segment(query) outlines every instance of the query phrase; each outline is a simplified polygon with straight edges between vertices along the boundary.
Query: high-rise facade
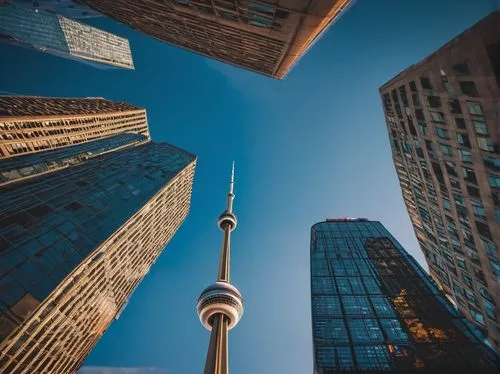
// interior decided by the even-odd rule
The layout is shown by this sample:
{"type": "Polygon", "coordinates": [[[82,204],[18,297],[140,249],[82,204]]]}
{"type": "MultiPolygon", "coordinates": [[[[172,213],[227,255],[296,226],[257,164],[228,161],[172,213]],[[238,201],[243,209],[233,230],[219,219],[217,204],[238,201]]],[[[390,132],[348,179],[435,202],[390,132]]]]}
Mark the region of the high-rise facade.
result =
{"type": "Polygon", "coordinates": [[[101,98],[56,98],[21,96],[0,96],[0,159],[23,154],[39,152],[97,139],[108,136],[128,132],[141,134],[149,138],[146,111],[142,109],[123,102],[115,102],[101,98]]]}
{"type": "Polygon", "coordinates": [[[322,374],[341,372],[364,373],[379,373],[383,372],[435,374],[448,373],[495,373],[498,366],[498,357],[492,347],[486,344],[483,336],[474,327],[441,293],[435,283],[380,223],[363,219],[333,219],[315,224],[311,230],[311,296],[315,373],[322,374]]]}
{"type": "Polygon", "coordinates": [[[102,30],[48,11],[35,9],[12,3],[0,4],[0,40],[9,43],[38,50],[58,56],[76,60],[99,68],[113,67],[130,69],[134,68],[132,57],[128,40],[102,30]]]}
{"type": "Polygon", "coordinates": [[[165,143],[154,143],[142,134],[121,133],[64,148],[0,159],[0,173],[3,177],[0,195],[0,373],[71,373],[76,371],[113,319],[118,317],[132,292],[147,273],[188,213],[196,160],[194,155],[165,143]],[[8,174],[16,176],[16,170],[26,170],[35,169],[22,178],[5,179],[8,174]]]}
{"type": "Polygon", "coordinates": [[[431,275],[464,314],[482,330],[496,347],[500,349],[500,328],[498,316],[500,301],[499,263],[500,221],[500,12],[496,11],[419,63],[405,70],[380,88],[391,145],[393,158],[404,198],[416,235],[427,261],[431,275]]]}
{"type": "Polygon", "coordinates": [[[86,4],[100,12],[139,31],[172,44],[203,55],[275,78],[282,79],[297,61],[329,25],[340,17],[343,11],[351,4],[351,0],[209,0],[166,0],[162,1],[144,0],[81,0],[86,4]]]}

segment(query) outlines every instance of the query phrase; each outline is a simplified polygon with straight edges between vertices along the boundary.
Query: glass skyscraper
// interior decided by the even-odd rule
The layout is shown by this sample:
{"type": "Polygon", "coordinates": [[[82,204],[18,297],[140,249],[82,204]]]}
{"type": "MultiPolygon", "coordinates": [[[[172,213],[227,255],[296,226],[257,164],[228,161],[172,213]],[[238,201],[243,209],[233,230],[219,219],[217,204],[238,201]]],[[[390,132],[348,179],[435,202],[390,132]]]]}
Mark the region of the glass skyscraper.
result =
{"type": "Polygon", "coordinates": [[[71,373],[76,371],[113,319],[119,316],[129,297],[182,223],[188,213],[196,160],[195,156],[169,144],[151,142],[147,136],[135,133],[122,133],[62,148],[0,159],[0,318],[0,373],[71,373]]]}
{"type": "Polygon", "coordinates": [[[46,11],[11,3],[0,4],[0,40],[13,44],[34,49],[55,55],[79,61],[99,68],[113,67],[130,69],[134,68],[132,57],[128,40],[107,32],[63,16],[46,11]]]}
{"type": "Polygon", "coordinates": [[[380,223],[363,219],[335,219],[315,224],[311,231],[311,294],[315,373],[322,374],[344,371],[350,372],[441,373],[492,373],[497,371],[498,358],[491,346],[487,345],[483,337],[473,326],[441,293],[433,281],[380,223]]]}

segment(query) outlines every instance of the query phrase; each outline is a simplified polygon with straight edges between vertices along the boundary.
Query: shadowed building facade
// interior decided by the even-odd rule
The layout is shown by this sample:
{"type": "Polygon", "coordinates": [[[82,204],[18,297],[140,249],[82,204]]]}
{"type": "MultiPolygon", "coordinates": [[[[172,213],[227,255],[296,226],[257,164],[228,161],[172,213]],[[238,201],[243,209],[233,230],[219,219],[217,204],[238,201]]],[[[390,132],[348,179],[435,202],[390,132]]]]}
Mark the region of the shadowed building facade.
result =
{"type": "Polygon", "coordinates": [[[101,98],[56,98],[21,96],[0,96],[0,159],[22,154],[39,152],[44,150],[58,148],[125,132],[139,133],[149,138],[146,111],[124,102],[115,102],[101,98]]]}
{"type": "Polygon", "coordinates": [[[12,44],[33,49],[85,63],[92,66],[102,68],[120,68],[133,69],[134,67],[128,40],[102,30],[48,11],[22,5],[18,3],[0,3],[0,40],[12,44]]]}
{"type": "Polygon", "coordinates": [[[351,0],[278,0],[274,1],[242,0],[115,0],[81,0],[86,4],[100,12],[139,31],[169,43],[206,56],[275,78],[282,79],[297,61],[329,25],[339,18],[342,13],[351,4],[351,0]]]}
{"type": "Polygon", "coordinates": [[[497,355],[491,347],[484,343],[484,337],[474,327],[441,293],[433,281],[380,223],[363,219],[333,219],[315,224],[311,230],[311,294],[315,372],[321,374],[340,372],[367,373],[391,372],[396,373],[461,373],[495,373],[499,364],[497,355]]]}
{"type": "Polygon", "coordinates": [[[489,339],[499,350],[500,346],[500,328],[498,317],[500,302],[500,266],[499,262],[500,222],[500,12],[496,11],[449,42],[429,57],[405,70],[380,88],[391,145],[393,158],[405,202],[417,237],[433,278],[456,305],[489,339]]]}
{"type": "Polygon", "coordinates": [[[58,373],[65,374],[75,372],[112,321],[119,316],[129,298],[188,214],[196,160],[194,155],[165,143],[153,143],[143,134],[123,133],[58,149],[6,158],[0,161],[0,173],[3,184],[0,188],[0,373],[58,373]],[[27,171],[20,179],[16,172],[21,170],[27,171]]]}

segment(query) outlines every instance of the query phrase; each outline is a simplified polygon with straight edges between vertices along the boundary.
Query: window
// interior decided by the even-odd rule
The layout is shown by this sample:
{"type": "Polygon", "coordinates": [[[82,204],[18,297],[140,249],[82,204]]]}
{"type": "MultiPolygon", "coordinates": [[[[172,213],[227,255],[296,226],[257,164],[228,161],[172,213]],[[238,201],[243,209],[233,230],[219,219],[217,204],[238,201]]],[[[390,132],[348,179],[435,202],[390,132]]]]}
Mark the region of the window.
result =
{"type": "Polygon", "coordinates": [[[386,334],[388,340],[395,343],[408,341],[408,336],[405,332],[401,326],[400,322],[396,319],[381,319],[380,323],[383,329],[386,334]]]}
{"type": "Polygon", "coordinates": [[[348,322],[349,328],[353,342],[357,343],[366,342],[381,342],[384,340],[382,332],[375,319],[349,319],[348,322]]]}
{"type": "Polygon", "coordinates": [[[437,108],[441,107],[441,101],[440,97],[436,96],[427,96],[426,98],[428,105],[432,108],[437,108]]]}
{"type": "Polygon", "coordinates": [[[455,169],[455,164],[451,161],[446,161],[445,163],[446,169],[449,175],[458,177],[458,175],[455,169]]]}
{"type": "Polygon", "coordinates": [[[472,183],[477,184],[477,181],[475,173],[473,169],[466,167],[462,167],[463,174],[466,181],[472,183]]]}
{"type": "Polygon", "coordinates": [[[449,108],[451,113],[456,114],[461,114],[462,112],[461,108],[460,103],[459,101],[455,99],[456,100],[449,100],[448,102],[449,108]]]}
{"type": "MultiPolygon", "coordinates": [[[[467,191],[469,195],[469,196],[474,197],[480,198],[480,193],[478,188],[473,186],[467,185],[467,191]]],[[[472,182],[476,184],[478,183],[474,182],[472,182]]]]}
{"type": "Polygon", "coordinates": [[[447,199],[443,198],[443,205],[445,210],[450,211],[451,211],[451,202],[447,199]]]}
{"type": "Polygon", "coordinates": [[[435,131],[438,136],[439,137],[443,139],[448,139],[448,134],[447,130],[442,128],[437,127],[436,126],[435,131]]]}
{"type": "Polygon", "coordinates": [[[354,364],[351,352],[350,347],[341,347],[343,346],[335,347],[322,346],[316,348],[316,355],[317,363],[318,367],[328,369],[340,369],[340,371],[345,371],[354,369],[354,364]]]}
{"type": "Polygon", "coordinates": [[[433,121],[437,122],[444,123],[444,116],[442,112],[430,112],[431,117],[433,121]]]}
{"type": "Polygon", "coordinates": [[[483,162],[485,166],[495,169],[500,170],[500,158],[497,158],[489,156],[483,156],[483,162]]]}
{"type": "Polygon", "coordinates": [[[415,112],[415,116],[418,121],[425,121],[425,117],[422,110],[420,109],[416,109],[415,112]]]}
{"type": "Polygon", "coordinates": [[[466,125],[465,120],[464,118],[455,118],[455,121],[457,128],[462,129],[466,129],[466,125]]]}
{"type": "Polygon", "coordinates": [[[492,188],[500,188],[500,176],[489,174],[488,175],[488,179],[489,183],[492,188]]]}
{"type": "Polygon", "coordinates": [[[453,93],[453,87],[450,83],[446,78],[444,78],[442,79],[443,87],[448,93],[453,93]]]}
{"type": "Polygon", "coordinates": [[[470,75],[470,71],[468,66],[465,62],[463,63],[459,63],[452,66],[452,71],[453,69],[454,74],[461,76],[465,76],[470,75]]]}
{"type": "Polygon", "coordinates": [[[391,369],[391,360],[387,351],[386,347],[383,345],[377,345],[375,346],[355,346],[355,354],[356,358],[360,371],[364,371],[375,370],[379,371],[391,369]]]}
{"type": "Polygon", "coordinates": [[[440,149],[443,154],[447,156],[451,156],[453,155],[452,148],[449,146],[445,144],[440,143],[440,149]]]}
{"type": "Polygon", "coordinates": [[[329,320],[316,320],[314,323],[314,331],[316,338],[322,342],[327,343],[346,343],[349,341],[346,328],[343,319],[331,319],[329,320]]]}
{"type": "Polygon", "coordinates": [[[463,133],[458,133],[456,134],[457,138],[457,143],[465,147],[470,148],[471,144],[470,145],[470,141],[467,135],[463,133]]]}
{"type": "Polygon", "coordinates": [[[420,80],[421,84],[424,90],[425,89],[431,89],[433,88],[431,83],[429,79],[426,77],[421,77],[420,80]]]}
{"type": "Polygon", "coordinates": [[[412,99],[414,106],[420,106],[420,101],[418,93],[412,93],[412,99]]]}
{"type": "Polygon", "coordinates": [[[479,96],[478,92],[474,83],[475,82],[467,81],[459,82],[461,90],[463,93],[464,94],[471,97],[475,97],[479,96]]]}
{"type": "Polygon", "coordinates": [[[464,149],[459,149],[459,153],[460,159],[464,162],[468,163],[472,162],[472,154],[470,150],[464,149]]]}
{"type": "Polygon", "coordinates": [[[461,256],[456,256],[457,263],[458,267],[460,267],[462,269],[467,270],[467,266],[464,258],[460,257],[461,256]]]}
{"type": "Polygon", "coordinates": [[[472,201],[472,209],[476,217],[478,217],[484,219],[486,218],[485,213],[485,211],[483,205],[480,203],[472,201]]]}
{"type": "Polygon", "coordinates": [[[470,114],[473,115],[482,116],[483,114],[483,110],[481,104],[476,102],[467,102],[468,109],[470,114]]]}
{"type": "Polygon", "coordinates": [[[417,87],[414,81],[410,81],[409,83],[410,89],[412,92],[417,92],[417,90],[418,92],[417,87]]]}
{"type": "Polygon", "coordinates": [[[373,314],[371,310],[370,304],[368,298],[364,296],[342,296],[342,301],[346,315],[371,315],[373,314]]]}
{"type": "Polygon", "coordinates": [[[488,240],[481,238],[481,242],[483,245],[485,251],[491,256],[496,257],[497,255],[497,249],[495,245],[495,243],[491,242],[488,240]]]}
{"type": "Polygon", "coordinates": [[[314,315],[321,316],[342,316],[342,312],[341,310],[339,297],[335,296],[322,296],[318,297],[312,297],[312,308],[314,315]]]}
{"type": "Polygon", "coordinates": [[[486,124],[484,121],[476,120],[471,121],[473,122],[474,128],[477,134],[482,135],[488,135],[488,129],[486,124]]]}
{"type": "Polygon", "coordinates": [[[377,297],[370,297],[373,306],[378,317],[393,317],[395,314],[392,307],[390,303],[387,299],[386,297],[381,297],[375,296],[377,297]]]}
{"type": "Polygon", "coordinates": [[[425,122],[418,122],[419,133],[424,136],[427,135],[427,127],[425,122]]]}
{"type": "Polygon", "coordinates": [[[482,150],[490,152],[494,152],[494,148],[493,144],[492,139],[491,139],[487,137],[478,137],[477,139],[479,147],[482,150]]]}

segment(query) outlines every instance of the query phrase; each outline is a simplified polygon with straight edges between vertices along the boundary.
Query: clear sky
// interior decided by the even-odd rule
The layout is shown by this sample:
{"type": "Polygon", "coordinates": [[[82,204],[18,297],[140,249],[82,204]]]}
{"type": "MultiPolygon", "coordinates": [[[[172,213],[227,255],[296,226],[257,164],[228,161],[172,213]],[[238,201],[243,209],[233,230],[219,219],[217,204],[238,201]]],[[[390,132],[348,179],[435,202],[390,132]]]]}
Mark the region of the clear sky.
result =
{"type": "Polygon", "coordinates": [[[424,57],[498,7],[498,0],[359,0],[316,44],[283,81],[277,81],[219,63],[160,42],[104,18],[92,20],[92,24],[130,39],[136,71],[100,70],[79,63],[24,49],[0,45],[0,91],[29,95],[73,97],[96,96],[125,101],[146,108],[153,141],[168,141],[198,155],[191,211],[186,221],[139,287],[119,320],[113,323],[86,362],[86,366],[105,367],[156,368],[145,370],[117,370],[105,372],[191,374],[202,372],[210,334],[200,325],[195,309],[196,300],[203,288],[215,280],[221,240],[216,221],[223,209],[232,158],[236,160],[235,211],[240,221],[232,240],[232,281],[242,292],[246,302],[243,320],[230,334],[230,369],[236,374],[275,373],[299,374],[312,373],[312,347],[309,272],[309,235],[311,225],[328,217],[365,217],[381,221],[419,262],[423,261],[403,203],[391,156],[378,88],[393,76],[424,57]]]}

